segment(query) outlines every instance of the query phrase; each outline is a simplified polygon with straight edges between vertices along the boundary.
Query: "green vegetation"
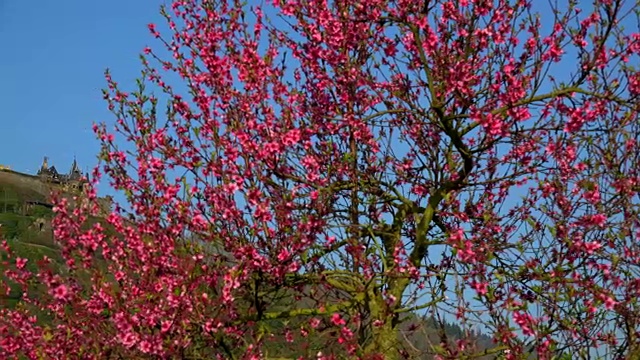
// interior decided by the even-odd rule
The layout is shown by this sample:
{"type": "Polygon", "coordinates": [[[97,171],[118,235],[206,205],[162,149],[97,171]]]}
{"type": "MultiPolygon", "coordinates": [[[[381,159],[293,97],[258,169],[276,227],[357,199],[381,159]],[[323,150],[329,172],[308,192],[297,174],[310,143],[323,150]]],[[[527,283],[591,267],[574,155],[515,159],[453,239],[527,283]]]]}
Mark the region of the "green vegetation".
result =
{"type": "MultiPolygon", "coordinates": [[[[49,225],[53,214],[51,207],[46,204],[46,199],[39,193],[21,185],[4,182],[0,182],[0,237],[7,242],[16,257],[28,259],[27,269],[31,271],[37,271],[37,262],[45,256],[49,257],[57,263],[61,262],[62,258],[53,241],[52,233],[49,225]]],[[[18,286],[11,286],[11,291],[9,295],[2,298],[4,306],[13,307],[17,305],[20,300],[22,291],[18,286]]],[[[2,260],[6,260],[6,254],[2,253],[2,260]]]]}
{"type": "MultiPolygon", "coordinates": [[[[38,271],[37,262],[45,256],[52,259],[55,269],[64,264],[59,250],[54,241],[50,222],[54,215],[51,206],[47,204],[47,199],[38,192],[18,184],[4,182],[0,180],[0,237],[7,240],[9,246],[16,257],[28,259],[26,269],[32,272],[38,271]]],[[[466,337],[465,332],[455,324],[438,324],[433,318],[421,317],[414,314],[407,314],[403,322],[403,336],[397,339],[412,349],[412,359],[432,359],[431,345],[441,342],[441,327],[449,342],[466,337]],[[414,331],[407,330],[414,327],[414,331]]],[[[310,356],[321,350],[327,352],[339,351],[339,347],[326,346],[327,337],[332,337],[336,334],[322,332],[314,335],[312,340],[296,338],[292,343],[287,342],[282,336],[272,337],[265,336],[265,351],[272,357],[296,357],[303,353],[310,356]],[[305,350],[300,348],[299,341],[308,342],[305,350]]],[[[310,320],[311,316],[301,316],[289,321],[276,319],[263,323],[264,333],[284,334],[285,329],[297,329],[310,320]]],[[[14,308],[20,304],[22,289],[14,284],[9,295],[0,297],[0,307],[14,308]]],[[[479,333],[471,336],[483,350],[492,346],[490,338],[479,333]]],[[[103,218],[90,218],[83,227],[88,228],[99,222],[108,229],[110,227],[103,218]]],[[[283,303],[285,310],[293,300],[290,296],[282,295],[281,297],[272,299],[274,303],[283,303]]],[[[48,321],[48,314],[40,313],[39,318],[43,321],[48,321]]],[[[43,291],[42,287],[36,285],[28,291],[43,291]]],[[[301,305],[309,299],[303,299],[295,302],[301,305]]],[[[0,253],[1,260],[6,260],[6,253],[0,253]]]]}
{"type": "Polygon", "coordinates": [[[52,235],[49,229],[49,222],[53,216],[53,212],[50,205],[46,205],[46,199],[40,194],[27,188],[12,184],[0,183],[0,234],[4,239],[11,240],[19,239],[21,243],[37,244],[45,247],[54,248],[52,235]]]}

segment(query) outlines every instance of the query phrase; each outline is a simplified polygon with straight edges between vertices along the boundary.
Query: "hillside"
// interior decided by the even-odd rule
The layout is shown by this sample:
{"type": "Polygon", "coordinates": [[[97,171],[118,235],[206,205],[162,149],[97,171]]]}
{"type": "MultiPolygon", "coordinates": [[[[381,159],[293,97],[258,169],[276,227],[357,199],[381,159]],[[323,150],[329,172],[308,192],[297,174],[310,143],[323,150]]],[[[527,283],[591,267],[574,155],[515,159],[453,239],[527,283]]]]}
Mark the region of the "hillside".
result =
{"type": "MultiPolygon", "coordinates": [[[[17,177],[0,176],[0,234],[6,240],[16,256],[29,259],[28,265],[31,270],[35,270],[35,262],[45,256],[59,262],[61,258],[53,242],[53,237],[50,226],[50,220],[53,215],[53,211],[44,194],[45,186],[31,186],[30,181],[16,181],[17,177]]],[[[20,289],[14,288],[9,295],[4,298],[9,306],[14,306],[20,298],[20,289]]],[[[0,175],[6,175],[6,171],[0,171],[0,175]]]]}
{"type": "Polygon", "coordinates": [[[43,201],[47,199],[53,187],[51,184],[46,184],[40,177],[33,175],[18,172],[4,168],[0,170],[0,185],[10,187],[12,192],[14,192],[21,200],[38,200],[43,201]]]}
{"type": "MultiPolygon", "coordinates": [[[[0,169],[0,233],[17,256],[28,259],[28,269],[35,272],[37,261],[46,255],[62,268],[63,261],[58,248],[54,242],[53,233],[50,223],[54,214],[49,195],[52,190],[64,190],[64,189],[44,183],[37,177],[0,169]]],[[[411,358],[428,360],[434,358],[429,354],[431,346],[439,344],[441,340],[441,325],[432,318],[421,317],[410,313],[405,320],[402,342],[409,342],[408,349],[413,349],[411,358]],[[417,331],[407,331],[411,327],[417,331]]],[[[289,344],[282,337],[272,338],[265,345],[271,355],[283,357],[299,356],[301,351],[295,343],[289,344]]],[[[441,324],[449,342],[466,337],[464,331],[455,324],[441,324]]],[[[21,290],[15,286],[9,295],[0,297],[0,306],[14,307],[20,302],[21,290]]],[[[471,336],[482,350],[492,346],[491,339],[483,334],[475,333],[471,336]]],[[[274,321],[270,326],[275,330],[282,329],[285,325],[280,321],[274,321]]],[[[306,320],[301,318],[292,322],[300,323],[306,320]]],[[[69,197],[74,194],[66,193],[69,197]]],[[[101,218],[94,221],[103,221],[101,218]]]]}

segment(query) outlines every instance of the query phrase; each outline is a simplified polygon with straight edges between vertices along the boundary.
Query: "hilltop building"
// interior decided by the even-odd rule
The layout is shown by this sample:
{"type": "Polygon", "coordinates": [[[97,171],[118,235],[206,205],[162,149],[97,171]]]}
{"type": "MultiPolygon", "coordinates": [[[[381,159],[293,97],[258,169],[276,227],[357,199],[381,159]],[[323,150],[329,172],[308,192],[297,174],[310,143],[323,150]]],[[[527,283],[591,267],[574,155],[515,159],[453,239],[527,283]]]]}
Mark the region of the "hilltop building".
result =
{"type": "MultiPolygon", "coordinates": [[[[59,173],[55,166],[50,165],[46,156],[42,164],[36,175],[18,172],[12,170],[6,166],[0,166],[0,186],[3,184],[8,184],[32,190],[40,195],[45,199],[26,199],[23,204],[25,211],[30,207],[37,205],[48,207],[54,206],[49,199],[52,190],[62,190],[63,194],[70,199],[82,195],[88,182],[89,175],[82,173],[75,158],[68,173],[59,173]]],[[[100,209],[101,216],[107,216],[111,211],[113,203],[113,199],[110,195],[103,197],[99,197],[95,200],[100,209]]]]}
{"type": "Polygon", "coordinates": [[[86,181],[84,176],[78,166],[76,159],[74,158],[70,171],[66,174],[59,173],[55,166],[49,166],[47,157],[44,157],[42,165],[37,174],[44,182],[57,184],[69,190],[79,190],[86,181]]]}

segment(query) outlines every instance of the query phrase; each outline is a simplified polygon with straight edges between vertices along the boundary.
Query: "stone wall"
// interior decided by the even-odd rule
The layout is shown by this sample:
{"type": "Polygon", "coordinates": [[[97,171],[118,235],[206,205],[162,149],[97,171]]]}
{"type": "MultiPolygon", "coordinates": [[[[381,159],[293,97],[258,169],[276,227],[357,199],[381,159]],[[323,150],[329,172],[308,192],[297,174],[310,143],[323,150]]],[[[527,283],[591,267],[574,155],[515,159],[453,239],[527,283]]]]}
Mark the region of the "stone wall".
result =
{"type": "Polygon", "coordinates": [[[37,193],[45,199],[49,199],[50,194],[53,189],[50,185],[43,182],[41,180],[38,176],[35,176],[4,169],[5,170],[0,170],[0,182],[29,190],[37,193]]]}
{"type": "MultiPolygon", "coordinates": [[[[6,184],[27,190],[32,193],[37,193],[39,198],[24,199],[27,201],[41,201],[45,203],[51,203],[51,191],[61,191],[63,196],[73,203],[72,195],[78,195],[68,192],[64,192],[64,188],[58,185],[43,182],[40,177],[4,169],[5,170],[0,170],[0,183],[6,184]]],[[[101,209],[101,216],[105,216],[109,214],[112,204],[112,199],[108,198],[98,198],[98,204],[101,209]]]]}

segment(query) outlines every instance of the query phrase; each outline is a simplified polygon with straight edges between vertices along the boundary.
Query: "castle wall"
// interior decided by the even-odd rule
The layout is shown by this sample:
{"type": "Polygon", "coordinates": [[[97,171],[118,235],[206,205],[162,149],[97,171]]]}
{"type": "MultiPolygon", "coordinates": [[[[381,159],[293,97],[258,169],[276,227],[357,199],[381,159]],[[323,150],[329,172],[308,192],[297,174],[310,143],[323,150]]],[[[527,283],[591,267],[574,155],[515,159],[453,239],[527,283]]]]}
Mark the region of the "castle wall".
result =
{"type": "Polygon", "coordinates": [[[9,170],[3,169],[5,170],[0,170],[0,182],[19,187],[25,188],[35,192],[42,196],[43,198],[48,200],[51,192],[52,188],[51,186],[41,181],[39,177],[9,170]]]}
{"type": "MultiPolygon", "coordinates": [[[[42,198],[38,199],[25,199],[28,201],[33,201],[38,200],[50,204],[51,199],[50,198],[52,191],[60,191],[62,196],[67,198],[71,205],[74,202],[72,198],[74,194],[73,192],[65,191],[64,186],[52,183],[43,182],[39,176],[31,175],[4,169],[0,171],[0,183],[11,185],[36,193],[42,198]]],[[[98,198],[97,200],[98,204],[101,209],[101,216],[106,216],[110,213],[112,206],[112,200],[108,198],[98,198]]]]}

